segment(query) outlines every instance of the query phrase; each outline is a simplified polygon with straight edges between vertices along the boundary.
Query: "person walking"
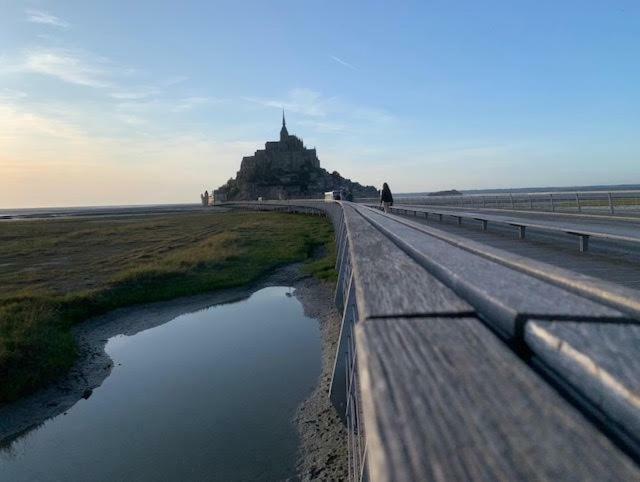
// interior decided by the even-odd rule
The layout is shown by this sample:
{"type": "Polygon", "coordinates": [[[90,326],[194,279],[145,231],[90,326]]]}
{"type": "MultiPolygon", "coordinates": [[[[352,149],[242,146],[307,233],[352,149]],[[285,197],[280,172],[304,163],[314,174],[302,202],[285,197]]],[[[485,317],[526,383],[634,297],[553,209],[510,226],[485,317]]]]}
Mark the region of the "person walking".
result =
{"type": "Polygon", "coordinates": [[[382,188],[380,202],[383,208],[385,213],[389,213],[389,207],[393,205],[393,197],[389,187],[385,181],[382,188]]]}

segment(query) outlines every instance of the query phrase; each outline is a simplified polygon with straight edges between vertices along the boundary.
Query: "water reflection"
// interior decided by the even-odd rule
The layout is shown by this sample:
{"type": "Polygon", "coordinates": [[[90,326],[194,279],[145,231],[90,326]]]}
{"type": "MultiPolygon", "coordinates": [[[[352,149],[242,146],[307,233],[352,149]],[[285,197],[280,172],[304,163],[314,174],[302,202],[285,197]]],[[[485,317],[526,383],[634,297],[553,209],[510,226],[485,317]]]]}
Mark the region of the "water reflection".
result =
{"type": "Polygon", "coordinates": [[[269,287],[254,293],[249,299],[182,315],[163,325],[129,336],[120,335],[109,339],[105,349],[115,363],[112,374],[85,400],[81,400],[64,415],[57,416],[13,443],[9,449],[0,452],[0,479],[9,481],[46,480],[277,480],[293,476],[297,443],[296,433],[291,421],[296,407],[312,389],[320,370],[320,340],[316,321],[304,316],[301,304],[286,287],[269,287]]]}

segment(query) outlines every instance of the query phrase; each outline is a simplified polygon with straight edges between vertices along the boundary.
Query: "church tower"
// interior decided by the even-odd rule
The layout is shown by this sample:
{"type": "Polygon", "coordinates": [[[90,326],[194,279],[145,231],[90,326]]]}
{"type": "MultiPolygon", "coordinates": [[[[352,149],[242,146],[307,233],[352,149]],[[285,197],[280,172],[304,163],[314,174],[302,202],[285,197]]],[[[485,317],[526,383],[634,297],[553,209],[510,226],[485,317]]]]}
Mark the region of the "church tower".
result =
{"type": "Polygon", "coordinates": [[[289,135],[286,126],[286,124],[284,110],[283,108],[282,127],[280,133],[280,142],[284,142],[288,139],[289,135]]]}

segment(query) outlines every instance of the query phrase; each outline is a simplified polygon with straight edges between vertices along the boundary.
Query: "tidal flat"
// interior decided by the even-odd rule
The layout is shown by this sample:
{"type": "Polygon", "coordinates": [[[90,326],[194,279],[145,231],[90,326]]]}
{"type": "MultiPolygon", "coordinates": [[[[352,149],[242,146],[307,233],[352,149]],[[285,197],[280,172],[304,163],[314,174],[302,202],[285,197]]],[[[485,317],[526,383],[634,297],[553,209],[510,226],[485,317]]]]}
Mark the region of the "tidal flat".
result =
{"type": "Polygon", "coordinates": [[[346,431],[328,399],[328,383],[341,319],[333,305],[333,284],[309,275],[303,262],[285,266],[249,286],[118,309],[75,326],[73,331],[82,352],[71,371],[46,388],[0,408],[0,471],[17,480],[39,480],[78,479],[90,473],[92,480],[110,480],[134,477],[138,480],[262,480],[266,479],[341,480],[346,476],[346,431]]]}
{"type": "Polygon", "coordinates": [[[78,323],[121,307],[244,286],[257,281],[278,267],[307,260],[307,270],[321,279],[334,278],[333,266],[335,250],[331,225],[325,218],[277,213],[217,212],[212,211],[139,217],[111,217],[3,222],[0,232],[0,337],[0,404],[16,399],[49,383],[70,369],[79,352],[71,328],[78,323]],[[325,255],[317,260],[313,255],[320,247],[325,255]]]}

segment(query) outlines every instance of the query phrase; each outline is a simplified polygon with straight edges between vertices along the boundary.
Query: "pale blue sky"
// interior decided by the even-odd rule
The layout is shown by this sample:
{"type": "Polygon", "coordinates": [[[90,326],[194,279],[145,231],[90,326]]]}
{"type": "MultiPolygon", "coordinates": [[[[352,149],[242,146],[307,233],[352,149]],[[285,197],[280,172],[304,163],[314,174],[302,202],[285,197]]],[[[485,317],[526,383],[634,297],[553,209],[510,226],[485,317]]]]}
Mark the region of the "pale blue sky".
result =
{"type": "Polygon", "coordinates": [[[241,158],[278,136],[281,106],[286,108],[289,130],[317,148],[323,166],[365,183],[389,182],[395,191],[631,183],[640,183],[640,3],[636,0],[347,2],[267,1],[0,1],[0,207],[195,201],[200,190],[217,186],[236,173],[241,158]]]}

